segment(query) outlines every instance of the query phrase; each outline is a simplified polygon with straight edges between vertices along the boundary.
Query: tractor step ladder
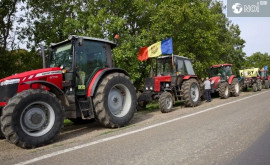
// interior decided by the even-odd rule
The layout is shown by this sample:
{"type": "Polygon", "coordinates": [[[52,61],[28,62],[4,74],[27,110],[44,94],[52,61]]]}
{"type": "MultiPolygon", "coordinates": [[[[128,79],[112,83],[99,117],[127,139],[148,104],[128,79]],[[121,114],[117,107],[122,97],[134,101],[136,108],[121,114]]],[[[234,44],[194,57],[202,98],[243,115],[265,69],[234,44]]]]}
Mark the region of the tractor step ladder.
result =
{"type": "Polygon", "coordinates": [[[87,100],[82,99],[84,100],[81,99],[79,101],[78,99],[78,104],[80,108],[82,114],[82,118],[85,119],[90,119],[94,117],[94,115],[92,107],[91,100],[85,99],[87,100]]]}

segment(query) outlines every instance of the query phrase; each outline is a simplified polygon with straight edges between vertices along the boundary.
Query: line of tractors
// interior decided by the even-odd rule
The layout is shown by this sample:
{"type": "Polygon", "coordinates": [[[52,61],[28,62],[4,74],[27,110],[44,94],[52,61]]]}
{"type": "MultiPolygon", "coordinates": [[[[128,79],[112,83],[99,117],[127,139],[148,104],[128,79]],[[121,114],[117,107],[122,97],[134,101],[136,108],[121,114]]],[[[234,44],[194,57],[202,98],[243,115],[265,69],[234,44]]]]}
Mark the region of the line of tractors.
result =
{"type": "MultiPolygon", "coordinates": [[[[164,113],[170,112],[175,102],[183,99],[185,106],[194,107],[200,104],[204,91],[201,79],[196,75],[193,69],[191,60],[187,58],[176,55],[166,55],[156,58],[155,65],[151,68],[156,71],[149,77],[145,79],[144,89],[141,95],[137,99],[136,90],[130,80],[129,75],[125,70],[113,67],[111,53],[116,44],[107,40],[73,35],[64,41],[51,45],[51,51],[46,64],[43,69],[34,70],[22,73],[15,74],[0,80],[0,112],[1,118],[0,123],[1,127],[0,138],[4,138],[11,143],[23,148],[35,148],[50,143],[59,132],[62,127],[65,118],[77,123],[89,120],[94,118],[105,127],[116,128],[127,125],[132,118],[137,108],[139,110],[145,108],[147,104],[153,101],[158,100],[160,110],[164,113]]],[[[254,91],[261,90],[263,84],[268,89],[270,78],[267,70],[257,70],[257,74],[255,77],[243,75],[249,75],[253,70],[244,70],[239,72],[244,76],[240,79],[232,74],[231,64],[219,64],[211,67],[209,71],[210,80],[214,82],[212,88],[212,92],[219,93],[219,96],[224,99],[230,96],[239,96],[240,89],[246,89],[252,86],[254,91]]]]}

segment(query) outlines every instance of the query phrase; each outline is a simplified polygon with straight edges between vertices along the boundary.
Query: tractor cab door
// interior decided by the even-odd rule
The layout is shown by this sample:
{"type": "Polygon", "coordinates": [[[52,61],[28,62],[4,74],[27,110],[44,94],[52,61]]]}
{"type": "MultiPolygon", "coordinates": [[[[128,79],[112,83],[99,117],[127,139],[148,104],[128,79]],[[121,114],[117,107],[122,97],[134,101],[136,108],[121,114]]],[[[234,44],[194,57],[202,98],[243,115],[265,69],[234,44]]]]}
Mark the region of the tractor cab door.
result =
{"type": "Polygon", "coordinates": [[[89,40],[84,40],[82,45],[80,47],[77,43],[75,48],[76,66],[76,70],[77,74],[76,79],[76,95],[86,95],[87,90],[90,82],[92,78],[100,69],[108,67],[112,67],[111,58],[111,46],[108,44],[100,42],[89,40]]]}

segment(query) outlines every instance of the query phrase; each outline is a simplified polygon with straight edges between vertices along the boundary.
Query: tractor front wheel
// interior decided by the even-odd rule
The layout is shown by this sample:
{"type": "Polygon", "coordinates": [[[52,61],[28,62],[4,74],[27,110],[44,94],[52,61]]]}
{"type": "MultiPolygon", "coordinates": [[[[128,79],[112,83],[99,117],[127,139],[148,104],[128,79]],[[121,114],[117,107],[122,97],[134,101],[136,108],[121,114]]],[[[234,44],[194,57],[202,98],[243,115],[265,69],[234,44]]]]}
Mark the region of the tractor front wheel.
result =
{"type": "Polygon", "coordinates": [[[172,94],[168,92],[164,92],[160,95],[159,102],[159,107],[161,112],[163,113],[167,113],[171,111],[173,106],[173,101],[172,94]]]}
{"type": "Polygon", "coordinates": [[[196,79],[190,79],[186,81],[185,80],[182,86],[183,98],[185,105],[186,106],[190,107],[194,107],[198,105],[200,100],[200,90],[198,82],[196,79]]]}
{"type": "Polygon", "coordinates": [[[265,84],[264,82],[265,86],[265,89],[268,89],[269,87],[269,80],[265,80],[265,84]]]}
{"type": "Polygon", "coordinates": [[[257,83],[253,83],[252,87],[253,85],[253,92],[257,92],[258,90],[258,84],[257,83]]]}
{"type": "Polygon", "coordinates": [[[262,84],[261,80],[258,79],[257,82],[258,87],[258,91],[261,91],[262,89],[262,84]]]}
{"type": "Polygon", "coordinates": [[[94,102],[95,112],[97,119],[100,123],[106,127],[114,128],[121,127],[127,125],[132,118],[134,114],[136,109],[137,101],[136,93],[134,87],[127,76],[122,73],[114,73],[108,75],[102,79],[95,94],[93,101],[94,102]]]}
{"type": "Polygon", "coordinates": [[[59,100],[57,99],[55,95],[47,91],[41,90],[36,90],[30,89],[19,93],[9,100],[8,104],[4,107],[3,111],[3,115],[1,117],[1,128],[7,140],[12,143],[23,148],[34,148],[48,143],[59,133],[62,126],[64,117],[62,107],[59,100]]]}
{"type": "Polygon", "coordinates": [[[225,99],[229,97],[229,84],[226,82],[224,82],[220,84],[219,89],[219,96],[222,98],[220,99],[225,99]]]}
{"type": "Polygon", "coordinates": [[[138,101],[138,103],[136,109],[138,110],[142,110],[146,109],[147,102],[145,101],[138,101]]]}
{"type": "Polygon", "coordinates": [[[237,78],[234,78],[231,85],[231,90],[232,96],[236,96],[235,97],[239,96],[240,91],[240,87],[239,82],[237,78]]]}

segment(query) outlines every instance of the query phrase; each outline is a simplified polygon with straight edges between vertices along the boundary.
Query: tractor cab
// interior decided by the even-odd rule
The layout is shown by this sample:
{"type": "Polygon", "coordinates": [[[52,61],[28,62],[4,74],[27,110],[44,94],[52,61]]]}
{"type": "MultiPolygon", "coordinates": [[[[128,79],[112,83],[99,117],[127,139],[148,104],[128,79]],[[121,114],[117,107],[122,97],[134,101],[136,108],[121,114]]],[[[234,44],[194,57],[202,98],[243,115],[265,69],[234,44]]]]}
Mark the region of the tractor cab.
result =
{"type": "Polygon", "coordinates": [[[195,75],[194,71],[191,64],[191,60],[185,57],[174,55],[173,57],[171,56],[162,56],[158,58],[157,57],[156,68],[156,77],[165,76],[172,76],[187,75],[195,75]]]}
{"type": "Polygon", "coordinates": [[[264,80],[268,79],[269,74],[268,71],[269,70],[260,70],[259,73],[261,79],[264,80]]]}
{"type": "Polygon", "coordinates": [[[220,64],[218,65],[213,65],[210,69],[210,78],[216,77],[220,77],[220,81],[221,80],[225,81],[229,79],[229,78],[232,74],[232,68],[231,70],[232,64],[220,64]]]}
{"type": "Polygon", "coordinates": [[[48,67],[60,67],[62,70],[64,75],[63,80],[63,86],[70,91],[75,91],[77,95],[86,95],[89,84],[90,81],[97,72],[101,69],[106,68],[112,68],[111,51],[112,47],[116,47],[114,43],[106,40],[88,37],[72,36],[71,40],[67,40],[56,44],[51,45],[52,50],[48,62],[48,67]]]}

